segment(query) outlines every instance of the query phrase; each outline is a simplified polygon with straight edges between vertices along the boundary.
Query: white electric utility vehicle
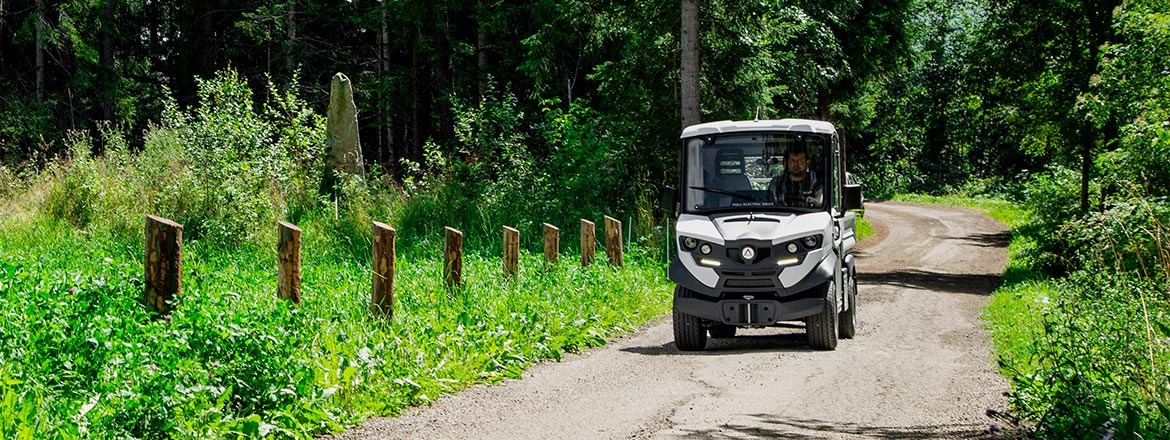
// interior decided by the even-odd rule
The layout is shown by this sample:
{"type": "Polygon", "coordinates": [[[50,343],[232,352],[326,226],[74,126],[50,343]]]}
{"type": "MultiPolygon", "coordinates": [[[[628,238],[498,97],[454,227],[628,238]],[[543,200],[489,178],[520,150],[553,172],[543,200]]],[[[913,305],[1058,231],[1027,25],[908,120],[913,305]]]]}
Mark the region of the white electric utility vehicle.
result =
{"type": "Polygon", "coordinates": [[[826,350],[836,349],[838,338],[852,338],[856,332],[857,292],[852,251],[856,243],[854,210],[861,210],[861,187],[846,183],[845,161],[835,126],[825,121],[787,119],[779,120],[723,121],[689,126],[682,131],[679,187],[665,190],[664,202],[678,213],[675,229],[677,251],[668,270],[671,280],[675,282],[673,325],[676,348],[686,351],[703,350],[709,338],[733,338],[737,329],[793,325],[803,320],[810,348],[826,350]]]}

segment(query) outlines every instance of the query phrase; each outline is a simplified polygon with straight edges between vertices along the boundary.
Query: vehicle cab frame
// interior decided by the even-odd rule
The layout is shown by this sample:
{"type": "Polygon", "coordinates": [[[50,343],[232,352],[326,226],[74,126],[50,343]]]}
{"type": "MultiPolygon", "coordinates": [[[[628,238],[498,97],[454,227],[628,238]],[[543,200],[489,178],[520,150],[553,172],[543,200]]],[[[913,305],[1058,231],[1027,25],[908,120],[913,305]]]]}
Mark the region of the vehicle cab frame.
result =
{"type": "Polygon", "coordinates": [[[675,340],[681,350],[697,350],[705,347],[707,337],[732,337],[737,328],[780,326],[789,321],[805,321],[812,348],[835,349],[838,337],[851,338],[855,332],[856,288],[852,251],[856,243],[854,210],[861,208],[860,186],[846,185],[845,160],[836,128],[828,122],[798,119],[724,121],[688,126],[681,135],[679,189],[667,189],[665,203],[676,209],[675,239],[676,249],[668,274],[677,285],[674,300],[675,340]]]}

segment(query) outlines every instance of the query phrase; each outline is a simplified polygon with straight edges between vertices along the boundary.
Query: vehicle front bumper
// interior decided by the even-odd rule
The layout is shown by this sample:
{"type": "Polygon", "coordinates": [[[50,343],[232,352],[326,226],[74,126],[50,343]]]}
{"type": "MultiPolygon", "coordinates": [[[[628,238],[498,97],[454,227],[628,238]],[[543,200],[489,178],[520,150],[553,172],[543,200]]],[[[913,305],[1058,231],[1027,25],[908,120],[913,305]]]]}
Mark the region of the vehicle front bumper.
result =
{"type": "Polygon", "coordinates": [[[755,300],[740,299],[718,300],[710,300],[702,298],[675,298],[673,307],[680,312],[721,324],[736,326],[769,326],[784,321],[799,320],[820,313],[826,304],[824,298],[798,298],[784,301],[773,299],[755,300]]]}

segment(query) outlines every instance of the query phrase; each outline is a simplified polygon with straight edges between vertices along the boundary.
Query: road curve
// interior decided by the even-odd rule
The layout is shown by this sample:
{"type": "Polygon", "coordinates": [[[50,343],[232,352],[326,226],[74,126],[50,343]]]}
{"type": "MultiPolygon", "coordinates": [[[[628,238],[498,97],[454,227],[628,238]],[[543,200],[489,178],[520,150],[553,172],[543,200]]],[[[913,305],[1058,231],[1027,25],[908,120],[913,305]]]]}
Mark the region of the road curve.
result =
{"type": "Polygon", "coordinates": [[[662,439],[685,438],[738,439],[763,438],[870,439],[990,438],[987,409],[1005,410],[1007,382],[996,373],[987,331],[981,328],[980,313],[1004,270],[1008,233],[1003,224],[968,209],[889,202],[867,204],[866,218],[876,225],[879,234],[861,244],[858,256],[860,320],[856,338],[842,341],[834,352],[807,350],[803,329],[767,329],[742,332],[742,337],[710,341],[707,352],[681,353],[674,347],[669,316],[605,347],[532,367],[522,380],[509,380],[499,385],[474,387],[439,399],[432,406],[410,409],[404,417],[372,419],[360,428],[331,437],[337,439],[662,439]]]}

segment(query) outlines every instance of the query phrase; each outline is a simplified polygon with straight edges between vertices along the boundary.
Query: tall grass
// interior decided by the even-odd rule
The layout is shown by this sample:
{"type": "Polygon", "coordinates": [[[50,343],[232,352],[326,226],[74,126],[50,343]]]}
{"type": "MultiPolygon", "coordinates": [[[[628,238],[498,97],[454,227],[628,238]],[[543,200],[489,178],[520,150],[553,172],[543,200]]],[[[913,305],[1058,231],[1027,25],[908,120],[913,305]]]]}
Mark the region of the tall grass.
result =
{"type": "Polygon", "coordinates": [[[228,250],[206,242],[188,243],[184,249],[184,289],[173,314],[161,320],[149,319],[138,302],[142,293],[141,252],[136,244],[74,232],[69,225],[50,219],[0,226],[0,314],[4,315],[0,340],[5,392],[19,397],[0,417],[11,422],[0,427],[5,438],[30,428],[32,437],[82,434],[63,429],[74,424],[106,437],[150,438],[166,433],[174,437],[208,438],[265,429],[296,437],[341,427],[370,414],[390,414],[471,384],[516,377],[531,363],[603,343],[606,337],[635,329],[669,310],[669,289],[658,266],[636,255],[621,272],[599,264],[583,269],[567,261],[546,272],[538,255],[524,254],[520,276],[512,282],[503,277],[499,259],[471,254],[466,263],[466,286],[453,290],[442,287],[435,250],[407,246],[399,255],[396,310],[390,322],[369,315],[370,257],[354,258],[358,245],[341,243],[324,232],[320,221],[305,222],[304,302],[297,308],[276,298],[275,249],[247,245],[228,250]]]}
{"type": "MultiPolygon", "coordinates": [[[[20,179],[1,167],[0,222],[0,438],[209,438],[266,436],[297,439],[340,429],[374,414],[394,414],[466,386],[520,376],[528,365],[601,344],[610,336],[635,329],[670,310],[670,290],[657,254],[631,242],[621,271],[601,264],[581,269],[569,251],[559,265],[546,270],[537,253],[522,253],[519,277],[505,279],[499,255],[499,220],[516,220],[539,226],[531,210],[508,208],[507,196],[526,195],[514,184],[468,188],[447,168],[420,178],[427,188],[402,189],[375,171],[367,181],[343,175],[339,200],[318,197],[323,121],[294,96],[273,90],[274,100],[256,105],[241,79],[230,72],[201,83],[201,105],[187,110],[170,104],[162,120],[145,134],[143,151],[130,151],[118,127],[70,137],[70,154],[20,179]],[[184,223],[183,288],[171,315],[151,320],[139,302],[143,292],[143,215],[150,212],[184,223]],[[371,280],[371,221],[384,221],[399,228],[395,310],[391,320],[372,316],[368,311],[371,280]],[[303,229],[303,303],[298,307],[276,298],[276,220],[290,220],[303,229]],[[464,286],[452,290],[441,283],[441,237],[431,230],[453,220],[468,226],[464,286]],[[475,200],[474,193],[491,195],[485,209],[454,204],[475,200]],[[107,147],[105,156],[90,155],[95,138],[107,147]]],[[[601,206],[580,202],[580,212],[593,212],[601,206]]],[[[526,233],[526,243],[534,248],[536,233],[526,233]]]]}

